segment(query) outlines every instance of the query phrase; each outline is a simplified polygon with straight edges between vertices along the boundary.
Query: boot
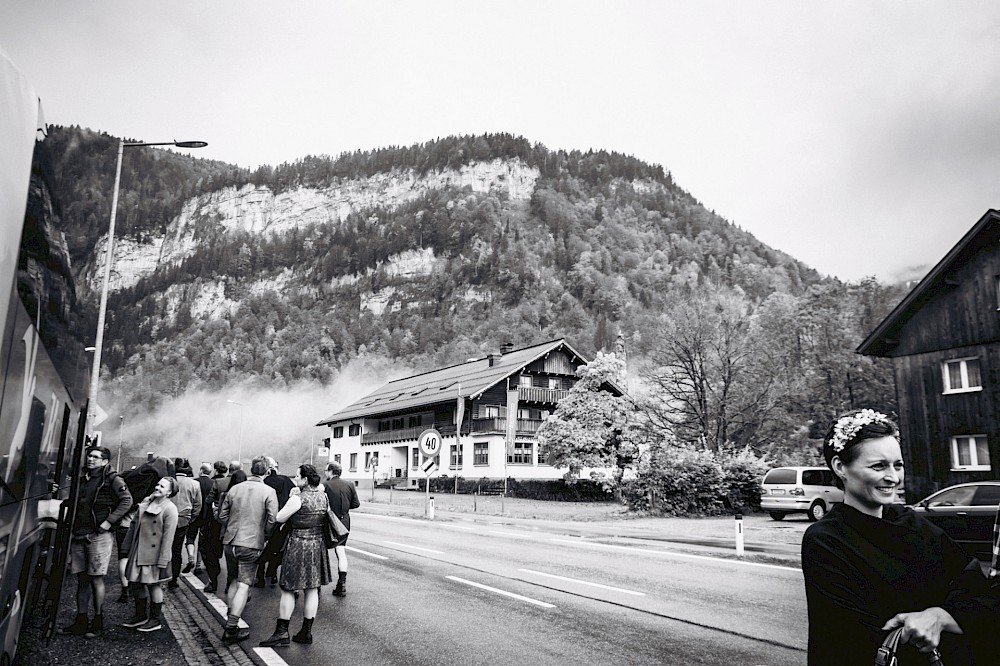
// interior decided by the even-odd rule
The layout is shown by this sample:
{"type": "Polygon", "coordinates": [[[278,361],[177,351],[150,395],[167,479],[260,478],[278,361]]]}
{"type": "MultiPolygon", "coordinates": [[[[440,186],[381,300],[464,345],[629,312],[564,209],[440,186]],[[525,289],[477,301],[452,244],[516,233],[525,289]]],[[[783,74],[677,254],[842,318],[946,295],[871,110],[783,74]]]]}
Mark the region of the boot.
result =
{"type": "Polygon", "coordinates": [[[225,627],[222,638],[224,644],[230,645],[246,639],[250,636],[250,628],[240,628],[234,625],[225,627]]]}
{"type": "Polygon", "coordinates": [[[338,573],[338,581],[336,586],[333,592],[333,596],[342,597],[346,597],[346,582],[347,572],[342,571],[338,573]]]}
{"type": "Polygon", "coordinates": [[[292,641],[303,644],[311,644],[313,641],[311,630],[314,618],[303,618],[302,628],[292,637],[292,641]]]}
{"type": "Polygon", "coordinates": [[[131,596],[130,591],[130,586],[126,583],[122,588],[120,595],[117,600],[118,603],[124,603],[128,602],[131,596]]]}
{"type": "Polygon", "coordinates": [[[86,634],[88,629],[88,615],[85,613],[77,613],[75,620],[71,625],[58,629],[57,633],[61,635],[69,635],[82,636],[86,634]]]}
{"type": "Polygon", "coordinates": [[[121,625],[128,628],[137,628],[144,624],[147,620],[147,597],[140,598],[136,597],[135,600],[135,614],[125,622],[121,625]]]}
{"type": "Polygon", "coordinates": [[[150,604],[150,617],[145,623],[137,628],[138,631],[143,632],[150,632],[158,630],[162,628],[160,617],[161,613],[162,603],[152,602],[150,604]]]}
{"type": "Polygon", "coordinates": [[[288,629],[291,620],[285,619],[278,619],[275,630],[271,637],[260,642],[259,645],[262,647],[284,647],[290,644],[288,629]]]}
{"type": "Polygon", "coordinates": [[[89,639],[100,636],[103,632],[103,614],[97,614],[92,620],[84,636],[89,639]]]}

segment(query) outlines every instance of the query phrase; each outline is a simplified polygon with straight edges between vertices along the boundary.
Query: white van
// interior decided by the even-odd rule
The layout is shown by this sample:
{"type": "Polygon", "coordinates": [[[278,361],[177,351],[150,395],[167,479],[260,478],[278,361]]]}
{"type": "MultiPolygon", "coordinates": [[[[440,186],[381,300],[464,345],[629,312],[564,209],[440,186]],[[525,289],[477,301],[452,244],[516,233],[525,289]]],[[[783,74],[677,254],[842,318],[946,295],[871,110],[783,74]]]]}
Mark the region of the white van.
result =
{"type": "Polygon", "coordinates": [[[769,513],[772,519],[779,520],[792,513],[806,513],[810,521],[816,521],[823,517],[834,503],[843,502],[844,496],[843,490],[836,487],[833,474],[827,467],[778,467],[768,471],[762,480],[761,493],[761,508],[769,513]]]}

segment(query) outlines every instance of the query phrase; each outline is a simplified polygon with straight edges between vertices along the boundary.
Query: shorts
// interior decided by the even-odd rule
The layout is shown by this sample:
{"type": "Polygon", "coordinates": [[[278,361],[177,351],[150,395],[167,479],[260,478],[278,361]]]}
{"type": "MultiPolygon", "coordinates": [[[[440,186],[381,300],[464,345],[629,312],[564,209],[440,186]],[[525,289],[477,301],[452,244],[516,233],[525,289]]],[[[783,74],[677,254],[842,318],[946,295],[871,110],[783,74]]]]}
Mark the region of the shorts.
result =
{"type": "Polygon", "coordinates": [[[78,537],[74,536],[71,541],[70,556],[70,572],[74,574],[84,573],[93,577],[106,575],[111,558],[112,549],[114,538],[111,532],[98,532],[78,537]]]}
{"type": "Polygon", "coordinates": [[[237,562],[237,574],[236,579],[241,583],[248,585],[253,585],[256,579],[257,564],[262,551],[254,548],[242,546],[225,545],[224,550],[228,562],[233,561],[237,562]]]}

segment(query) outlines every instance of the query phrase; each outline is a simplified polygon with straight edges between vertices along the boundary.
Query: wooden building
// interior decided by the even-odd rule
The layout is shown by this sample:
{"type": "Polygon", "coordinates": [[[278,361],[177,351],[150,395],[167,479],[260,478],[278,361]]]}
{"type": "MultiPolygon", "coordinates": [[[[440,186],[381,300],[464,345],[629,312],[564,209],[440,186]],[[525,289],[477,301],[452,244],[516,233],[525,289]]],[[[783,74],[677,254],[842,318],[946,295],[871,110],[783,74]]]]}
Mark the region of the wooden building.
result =
{"type": "Polygon", "coordinates": [[[906,502],[915,502],[937,489],[962,482],[1000,478],[997,467],[1000,462],[1000,284],[1000,212],[990,209],[883,321],[856,350],[862,354],[893,359],[906,478],[906,502]]]}
{"type": "MultiPolygon", "coordinates": [[[[565,471],[549,466],[545,452],[539,449],[534,435],[576,382],[576,369],[588,362],[564,340],[560,339],[516,350],[506,344],[500,352],[459,364],[392,381],[316,424],[330,427],[329,456],[343,465],[343,478],[359,482],[393,483],[396,487],[413,488],[426,477],[420,467],[424,461],[417,440],[423,430],[434,428],[443,436],[438,475],[469,478],[560,479],[565,471]],[[461,414],[461,434],[457,435],[457,422],[461,414]]],[[[619,388],[608,385],[607,389],[621,395],[619,388]]]]}

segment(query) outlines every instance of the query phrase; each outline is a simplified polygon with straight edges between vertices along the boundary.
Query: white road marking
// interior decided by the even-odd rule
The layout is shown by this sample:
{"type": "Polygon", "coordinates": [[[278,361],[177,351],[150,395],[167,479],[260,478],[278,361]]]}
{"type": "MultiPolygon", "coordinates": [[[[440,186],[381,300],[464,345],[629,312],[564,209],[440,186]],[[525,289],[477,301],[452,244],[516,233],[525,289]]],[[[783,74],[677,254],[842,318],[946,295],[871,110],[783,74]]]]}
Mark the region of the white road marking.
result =
{"type": "Polygon", "coordinates": [[[645,593],[625,589],[572,578],[525,569],[519,569],[519,571],[535,575],[552,578],[560,580],[599,588],[638,596],[645,596],[645,593]]]}
{"type": "Polygon", "coordinates": [[[540,538],[541,535],[529,534],[513,532],[505,531],[494,530],[490,530],[489,533],[518,538],[522,538],[535,539],[540,538]]]}
{"type": "Polygon", "coordinates": [[[345,549],[354,552],[368,556],[374,558],[383,560],[387,560],[388,558],[384,556],[373,553],[359,549],[352,546],[345,546],[345,549]]]}
{"type": "Polygon", "coordinates": [[[432,553],[437,554],[444,554],[444,552],[427,548],[418,547],[416,546],[389,541],[382,542],[388,544],[399,547],[432,553]]]}
{"type": "Polygon", "coordinates": [[[273,648],[265,647],[266,648],[256,647],[252,649],[260,659],[268,666],[287,666],[287,662],[282,659],[273,648]]]}
{"type": "Polygon", "coordinates": [[[451,580],[475,587],[519,600],[546,608],[555,608],[554,605],[510,592],[491,587],[478,583],[457,577],[453,576],[447,576],[446,578],[451,580]]]}
{"type": "Polygon", "coordinates": [[[473,527],[461,525],[455,525],[447,523],[439,523],[439,526],[454,529],[459,529],[464,530],[475,531],[475,528],[473,527]]]}
{"type": "Polygon", "coordinates": [[[620,550],[639,553],[704,560],[723,563],[727,563],[776,569],[801,573],[800,568],[730,559],[704,556],[670,551],[654,550],[589,542],[579,540],[553,539],[554,542],[573,545],[620,550]]]}

